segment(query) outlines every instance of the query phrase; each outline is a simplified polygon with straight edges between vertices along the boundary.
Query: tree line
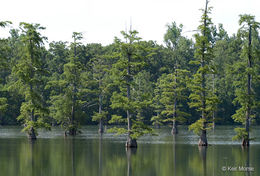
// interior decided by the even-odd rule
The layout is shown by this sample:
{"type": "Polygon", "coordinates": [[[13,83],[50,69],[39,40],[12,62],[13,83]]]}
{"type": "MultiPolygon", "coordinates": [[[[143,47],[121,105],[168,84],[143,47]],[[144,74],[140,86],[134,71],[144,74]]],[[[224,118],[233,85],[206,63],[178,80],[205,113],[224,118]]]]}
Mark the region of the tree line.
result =
{"type": "MultiPolygon", "coordinates": [[[[200,136],[199,145],[208,146],[206,131],[218,125],[242,124],[245,126],[235,129],[237,133],[234,139],[242,140],[242,145],[248,146],[251,139],[249,135],[250,124],[259,124],[259,103],[260,95],[259,72],[260,52],[259,23],[255,21],[255,17],[247,14],[240,15],[238,33],[229,36],[222,24],[216,25],[211,21],[210,14],[211,8],[206,0],[206,5],[202,12],[201,20],[197,32],[192,39],[185,37],[182,32],[183,26],[173,22],[167,25],[167,29],[164,35],[164,45],[158,44],[154,41],[145,41],[140,38],[136,30],[122,31],[122,37],[115,37],[113,44],[105,46],[96,43],[82,44],[83,33],[74,32],[72,36],[73,42],[53,41],[46,47],[47,38],[40,33],[45,28],[38,24],[20,23],[18,30],[11,28],[9,38],[0,38],[0,121],[1,125],[23,125],[30,139],[36,139],[38,128],[51,129],[51,126],[61,125],[64,129],[66,135],[75,135],[80,133],[80,125],[93,124],[99,124],[99,132],[104,133],[104,125],[114,124],[108,131],[127,135],[126,147],[137,147],[136,139],[145,134],[154,132],[150,125],[157,127],[167,124],[172,124],[172,134],[178,134],[177,124],[188,124],[190,129],[200,136]]],[[[12,25],[9,21],[0,22],[1,30],[12,25]]]]}

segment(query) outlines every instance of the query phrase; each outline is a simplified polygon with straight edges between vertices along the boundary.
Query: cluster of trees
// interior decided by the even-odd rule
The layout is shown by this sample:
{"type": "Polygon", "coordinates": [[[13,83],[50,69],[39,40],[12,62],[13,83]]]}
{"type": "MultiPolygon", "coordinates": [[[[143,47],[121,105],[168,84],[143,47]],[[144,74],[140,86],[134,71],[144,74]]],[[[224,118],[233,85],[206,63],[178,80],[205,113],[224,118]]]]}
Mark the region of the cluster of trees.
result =
{"type": "MultiPolygon", "coordinates": [[[[48,39],[40,33],[45,28],[37,24],[20,23],[19,29],[10,29],[10,37],[0,39],[0,57],[1,61],[0,84],[0,121],[1,125],[12,124],[22,124],[30,139],[36,139],[37,133],[37,128],[43,127],[49,129],[55,125],[61,125],[65,131],[65,135],[75,135],[80,132],[79,125],[99,123],[99,132],[104,133],[104,124],[117,124],[108,130],[120,134],[126,133],[128,137],[126,147],[137,147],[136,139],[140,136],[153,131],[148,125],[152,124],[158,127],[163,124],[172,123],[172,134],[178,134],[177,124],[190,124],[190,129],[200,136],[199,145],[206,146],[207,142],[206,131],[210,128],[214,128],[215,124],[228,124],[241,123],[246,125],[242,128],[236,128],[237,134],[233,139],[242,139],[244,146],[250,145],[249,128],[251,123],[259,123],[259,104],[260,94],[259,83],[260,41],[258,30],[260,26],[251,15],[240,15],[240,27],[237,33],[229,36],[221,24],[217,26],[213,24],[209,15],[211,10],[206,0],[206,6],[202,13],[201,24],[198,28],[198,33],[194,35],[195,41],[182,35],[182,25],[178,25],[174,22],[167,25],[167,30],[164,36],[165,45],[160,45],[153,41],[143,41],[135,30],[122,32],[122,38],[115,38],[114,43],[107,46],[93,43],[84,45],[80,42],[83,37],[81,33],[74,32],[72,36],[74,42],[51,42],[47,48],[45,44],[48,39]],[[123,124],[127,124],[127,128],[124,128],[123,124]]],[[[9,26],[11,22],[0,22],[1,30],[9,26]]]]}

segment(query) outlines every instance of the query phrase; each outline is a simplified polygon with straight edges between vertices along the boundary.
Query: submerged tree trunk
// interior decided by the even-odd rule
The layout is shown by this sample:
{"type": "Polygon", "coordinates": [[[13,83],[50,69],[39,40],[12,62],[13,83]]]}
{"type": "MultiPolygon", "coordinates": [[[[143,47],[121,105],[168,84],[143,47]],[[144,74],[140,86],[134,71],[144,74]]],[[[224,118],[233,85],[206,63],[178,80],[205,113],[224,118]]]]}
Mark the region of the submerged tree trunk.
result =
{"type": "MultiPolygon", "coordinates": [[[[250,121],[251,105],[251,90],[252,84],[251,86],[252,79],[252,75],[249,73],[248,72],[247,79],[247,87],[248,103],[246,113],[245,130],[246,128],[247,135],[243,138],[242,142],[242,146],[249,146],[249,135],[250,121]]],[[[252,69],[252,64],[251,47],[251,36],[252,26],[249,27],[249,31],[248,52],[248,68],[252,69]]]]}

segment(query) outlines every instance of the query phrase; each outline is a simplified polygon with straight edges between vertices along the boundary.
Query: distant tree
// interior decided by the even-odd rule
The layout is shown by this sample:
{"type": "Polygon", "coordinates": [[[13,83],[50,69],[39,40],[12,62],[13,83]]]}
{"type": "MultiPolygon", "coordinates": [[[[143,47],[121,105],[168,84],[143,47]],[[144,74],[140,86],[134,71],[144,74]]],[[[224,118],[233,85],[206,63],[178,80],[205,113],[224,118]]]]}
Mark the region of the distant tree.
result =
{"type": "MultiPolygon", "coordinates": [[[[257,69],[256,65],[257,59],[256,55],[257,51],[252,44],[253,39],[253,33],[257,33],[258,37],[258,33],[257,29],[260,27],[260,23],[256,22],[254,16],[248,15],[240,15],[239,23],[241,27],[239,30],[238,35],[242,38],[243,44],[241,56],[241,62],[235,63],[235,71],[234,75],[235,79],[234,84],[236,86],[235,93],[236,97],[233,102],[240,105],[240,107],[232,117],[236,122],[239,122],[245,125],[244,128],[236,128],[237,135],[233,139],[237,140],[242,138],[242,146],[249,146],[250,140],[249,134],[250,128],[250,122],[254,116],[253,117],[252,111],[256,106],[257,104],[254,90],[252,85],[257,81],[257,69]]],[[[260,39],[256,39],[258,43],[260,39]]]]}
{"type": "Polygon", "coordinates": [[[58,41],[60,42],[52,42],[49,44],[49,48],[47,56],[47,64],[49,72],[51,73],[53,78],[56,77],[57,77],[63,73],[64,69],[64,64],[66,64],[68,56],[69,56],[69,49],[66,42],[58,41]]]}
{"type": "Polygon", "coordinates": [[[212,47],[212,43],[210,40],[212,37],[212,32],[211,28],[212,22],[208,15],[210,12],[211,8],[208,7],[208,0],[206,0],[206,5],[202,15],[201,24],[198,28],[201,34],[196,34],[195,37],[196,40],[195,47],[196,48],[195,55],[196,60],[192,62],[200,66],[196,73],[194,74],[190,84],[191,93],[189,97],[191,101],[189,105],[192,108],[196,108],[197,112],[201,112],[201,117],[194,124],[190,125],[189,129],[195,131],[193,132],[201,136],[200,137],[198,145],[201,146],[208,146],[207,137],[207,129],[213,124],[209,123],[209,118],[211,118],[214,111],[216,107],[217,99],[216,95],[212,91],[211,87],[207,83],[207,79],[211,73],[213,74],[211,66],[211,62],[213,57],[212,47]]]}
{"type": "Polygon", "coordinates": [[[20,23],[20,28],[22,32],[21,37],[20,35],[22,44],[20,52],[21,57],[13,67],[12,73],[15,80],[13,86],[25,99],[21,106],[20,110],[20,114],[17,119],[21,121],[24,125],[23,131],[27,132],[29,138],[33,140],[36,139],[37,133],[37,128],[43,127],[49,129],[50,129],[50,125],[46,122],[46,118],[48,114],[48,109],[44,105],[44,100],[41,92],[42,76],[47,72],[43,69],[42,54],[42,47],[46,38],[42,36],[38,31],[46,29],[37,24],[20,23]]]}
{"type": "Polygon", "coordinates": [[[182,25],[177,26],[175,22],[170,25],[167,25],[167,31],[164,37],[164,41],[169,51],[169,56],[173,62],[172,64],[171,73],[167,75],[163,75],[159,86],[161,86],[162,94],[161,102],[162,102],[164,106],[164,110],[161,112],[167,116],[167,120],[166,118],[165,121],[172,121],[172,133],[173,135],[178,133],[177,126],[177,122],[183,120],[184,116],[187,116],[188,114],[180,110],[181,105],[181,101],[185,100],[186,94],[185,89],[186,87],[185,82],[187,81],[186,77],[188,76],[188,72],[185,68],[187,64],[184,62],[188,60],[185,57],[185,51],[188,52],[190,48],[187,48],[187,39],[181,35],[182,29],[182,25]],[[182,50],[185,48],[184,52],[182,50]],[[168,117],[171,116],[171,118],[168,117]]]}
{"type": "Polygon", "coordinates": [[[183,101],[187,99],[188,97],[186,92],[187,92],[186,84],[188,81],[188,71],[179,69],[175,69],[174,73],[165,75],[162,75],[160,79],[159,86],[161,90],[161,97],[160,101],[163,106],[162,113],[161,111],[162,116],[166,117],[165,119],[164,117],[164,122],[172,122],[172,128],[171,132],[174,136],[174,134],[178,134],[177,122],[184,122],[186,117],[190,116],[189,115],[183,108],[183,101]]]}
{"type": "Polygon", "coordinates": [[[63,72],[58,80],[50,80],[47,84],[46,89],[52,89],[50,100],[50,105],[51,115],[65,129],[65,135],[69,134],[75,136],[79,131],[79,121],[80,121],[78,116],[80,108],[83,106],[86,100],[84,100],[85,84],[86,86],[85,79],[83,72],[83,64],[79,60],[77,50],[77,46],[80,45],[80,40],[83,38],[81,33],[74,32],[72,36],[74,41],[71,43],[70,50],[69,58],[67,58],[67,63],[63,67],[63,72]]]}
{"type": "MultiPolygon", "coordinates": [[[[109,92],[108,88],[110,79],[109,78],[109,70],[111,67],[109,60],[110,60],[110,56],[105,54],[99,53],[91,60],[92,67],[92,71],[94,82],[97,84],[97,88],[95,93],[97,97],[98,107],[98,112],[94,112],[94,116],[93,114],[92,119],[94,121],[98,121],[99,123],[99,132],[101,135],[104,131],[104,122],[107,117],[108,113],[107,109],[106,111],[105,103],[104,99],[108,96],[109,92]]],[[[102,50],[102,48],[99,49],[102,50]]]]}

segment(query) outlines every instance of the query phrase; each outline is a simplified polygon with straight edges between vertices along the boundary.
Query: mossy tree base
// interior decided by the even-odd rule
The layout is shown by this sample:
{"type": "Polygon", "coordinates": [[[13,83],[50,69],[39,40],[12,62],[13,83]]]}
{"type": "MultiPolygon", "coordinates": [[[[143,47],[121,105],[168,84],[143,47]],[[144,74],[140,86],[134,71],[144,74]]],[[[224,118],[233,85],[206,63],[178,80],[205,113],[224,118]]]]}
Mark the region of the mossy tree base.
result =
{"type": "Polygon", "coordinates": [[[35,131],[33,127],[32,126],[28,132],[28,138],[31,140],[36,140],[37,139],[35,131]]]}
{"type": "Polygon", "coordinates": [[[244,147],[248,147],[249,145],[249,140],[247,139],[243,139],[242,142],[241,146],[242,145],[244,147]]]}
{"type": "Polygon", "coordinates": [[[198,145],[201,146],[208,146],[207,138],[206,134],[206,130],[202,130],[202,131],[199,141],[198,145]]]}
{"type": "Polygon", "coordinates": [[[199,146],[208,146],[208,145],[207,141],[204,141],[200,139],[198,145],[199,146]]]}
{"type": "Polygon", "coordinates": [[[70,136],[76,136],[77,132],[77,130],[73,128],[74,129],[70,129],[68,133],[70,136]]]}
{"type": "Polygon", "coordinates": [[[137,143],[136,139],[131,139],[129,138],[126,142],[126,148],[137,148],[137,143]]]}

